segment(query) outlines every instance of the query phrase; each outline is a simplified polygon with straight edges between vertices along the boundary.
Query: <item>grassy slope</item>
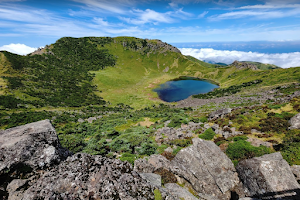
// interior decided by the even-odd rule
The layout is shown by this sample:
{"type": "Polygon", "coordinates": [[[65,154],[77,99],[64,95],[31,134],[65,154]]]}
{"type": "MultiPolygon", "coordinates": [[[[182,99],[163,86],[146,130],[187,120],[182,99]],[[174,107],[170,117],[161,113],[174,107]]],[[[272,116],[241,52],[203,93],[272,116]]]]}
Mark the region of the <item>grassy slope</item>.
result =
{"type": "MultiPolygon", "coordinates": [[[[264,80],[259,87],[279,85],[287,83],[299,81],[300,73],[300,68],[278,69],[253,71],[249,69],[238,70],[234,67],[213,68],[214,65],[200,61],[194,60],[190,57],[186,57],[179,53],[167,50],[163,47],[157,48],[152,48],[160,42],[153,40],[149,40],[148,45],[153,45],[149,50],[141,43],[145,40],[129,37],[118,37],[107,40],[99,45],[98,40],[88,39],[90,43],[95,44],[99,50],[106,49],[117,58],[115,67],[109,67],[103,70],[93,71],[95,77],[92,83],[97,86],[98,91],[94,93],[115,105],[119,103],[124,103],[136,108],[142,108],[154,104],[165,103],[158,99],[157,94],[151,90],[167,80],[177,78],[180,76],[189,76],[208,79],[215,81],[223,88],[258,79],[264,80]],[[129,45],[124,45],[124,42],[128,44],[134,43],[138,48],[133,48],[129,45]],[[169,68],[166,73],[163,71],[167,68],[169,68]]],[[[2,53],[0,53],[0,72],[3,76],[4,71],[11,65],[2,53]]],[[[33,96],[27,96],[24,91],[14,90],[11,93],[21,99],[27,99],[34,100],[33,96]]],[[[66,45],[61,38],[54,46],[60,45],[61,46],[66,45]]],[[[86,39],[71,39],[70,41],[77,42],[86,41],[86,39]]],[[[4,80],[0,78],[0,85],[5,86],[4,80]]],[[[3,95],[3,86],[0,92],[3,95]]],[[[70,50],[67,54],[72,53],[70,50]]],[[[13,75],[16,73],[9,72],[13,75]]]]}

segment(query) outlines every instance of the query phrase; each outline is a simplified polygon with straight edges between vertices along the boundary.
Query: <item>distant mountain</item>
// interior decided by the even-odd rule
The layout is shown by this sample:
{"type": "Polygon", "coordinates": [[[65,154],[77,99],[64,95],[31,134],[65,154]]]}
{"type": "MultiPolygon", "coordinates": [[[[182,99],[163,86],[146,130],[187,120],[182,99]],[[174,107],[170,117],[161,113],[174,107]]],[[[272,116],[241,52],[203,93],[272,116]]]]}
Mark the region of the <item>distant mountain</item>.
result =
{"type": "Polygon", "coordinates": [[[120,103],[129,104],[134,107],[138,108],[161,103],[153,89],[163,82],[183,76],[188,76],[211,80],[219,83],[222,88],[259,79],[263,80],[262,85],[270,85],[277,84],[280,79],[280,84],[298,81],[300,74],[300,68],[281,69],[276,66],[253,62],[238,62],[244,65],[250,65],[265,71],[250,70],[246,68],[238,68],[234,66],[227,66],[223,63],[213,64],[204,62],[190,56],[185,56],[175,47],[159,40],[151,40],[128,37],[94,37],[76,38],[66,37],[60,39],[55,43],[26,56],[21,56],[4,51],[0,52],[0,97],[0,109],[11,108],[34,108],[50,106],[58,107],[75,106],[83,106],[97,104],[104,104],[108,101],[114,105],[120,103]]]}

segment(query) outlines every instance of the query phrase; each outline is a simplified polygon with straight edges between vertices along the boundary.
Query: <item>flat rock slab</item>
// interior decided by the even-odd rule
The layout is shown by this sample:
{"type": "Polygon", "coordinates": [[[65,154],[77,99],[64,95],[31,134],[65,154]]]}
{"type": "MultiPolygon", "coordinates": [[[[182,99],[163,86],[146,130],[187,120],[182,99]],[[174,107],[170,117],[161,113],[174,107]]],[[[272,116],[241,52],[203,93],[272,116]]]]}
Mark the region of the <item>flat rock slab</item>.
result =
{"type": "Polygon", "coordinates": [[[240,178],[243,183],[245,190],[248,190],[250,197],[267,198],[275,199],[273,198],[291,197],[291,199],[300,199],[297,193],[299,191],[300,187],[295,178],[287,162],[281,156],[280,152],[276,152],[278,153],[269,154],[259,157],[257,157],[239,162],[236,168],[238,172],[240,178]]]}

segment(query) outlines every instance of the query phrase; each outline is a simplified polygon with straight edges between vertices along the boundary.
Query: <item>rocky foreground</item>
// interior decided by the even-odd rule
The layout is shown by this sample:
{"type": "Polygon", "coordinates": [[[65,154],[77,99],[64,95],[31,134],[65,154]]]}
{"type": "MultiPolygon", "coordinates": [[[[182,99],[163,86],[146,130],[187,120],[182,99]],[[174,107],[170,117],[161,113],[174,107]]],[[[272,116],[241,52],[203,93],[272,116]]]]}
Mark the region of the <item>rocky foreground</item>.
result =
{"type": "Polygon", "coordinates": [[[0,199],[20,200],[41,199],[144,199],[161,199],[176,200],[183,199],[187,200],[200,199],[212,200],[217,199],[227,200],[232,199],[300,199],[300,186],[297,181],[300,176],[300,166],[294,166],[290,167],[279,152],[241,161],[235,168],[231,161],[213,142],[195,138],[192,145],[183,149],[170,161],[161,155],[153,155],[148,158],[135,160],[134,168],[127,162],[95,155],[81,153],[73,154],[61,146],[55,131],[49,120],[41,121],[17,127],[0,132],[0,199]]]}

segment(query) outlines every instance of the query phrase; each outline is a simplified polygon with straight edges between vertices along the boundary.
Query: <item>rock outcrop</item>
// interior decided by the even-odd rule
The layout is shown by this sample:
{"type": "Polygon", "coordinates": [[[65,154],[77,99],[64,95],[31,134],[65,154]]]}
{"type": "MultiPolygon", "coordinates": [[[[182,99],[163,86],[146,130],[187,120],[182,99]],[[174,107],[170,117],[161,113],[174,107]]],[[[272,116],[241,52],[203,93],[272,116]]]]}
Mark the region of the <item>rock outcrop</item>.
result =
{"type": "Polygon", "coordinates": [[[218,199],[230,199],[231,193],[230,193],[239,182],[239,179],[233,164],[231,161],[213,142],[202,140],[194,137],[192,146],[182,149],[171,162],[162,156],[160,155],[151,155],[148,160],[144,159],[139,159],[135,161],[135,170],[146,173],[152,173],[160,169],[165,169],[172,173],[176,176],[178,181],[190,186],[201,198],[218,199]]]}
{"type": "Polygon", "coordinates": [[[200,196],[210,196],[216,199],[230,199],[230,191],[239,183],[239,179],[233,164],[231,160],[211,141],[202,140],[198,138],[193,138],[193,145],[181,150],[171,162],[171,171],[191,184],[195,191],[201,194],[200,196]]]}
{"type": "Polygon", "coordinates": [[[106,158],[101,156],[94,156],[82,153],[78,153],[69,158],[45,174],[40,178],[29,188],[23,193],[23,199],[84,199],[150,199],[154,199],[153,187],[136,172],[132,170],[132,166],[127,162],[123,162],[119,160],[106,158]]]}
{"type": "Polygon", "coordinates": [[[289,120],[289,122],[291,126],[290,125],[289,129],[300,129],[300,113],[299,113],[293,117],[289,120]]]}
{"type": "Polygon", "coordinates": [[[5,187],[12,179],[21,178],[25,178],[39,170],[48,168],[59,163],[67,158],[71,153],[60,145],[59,141],[54,128],[48,119],[41,121],[13,128],[4,131],[0,131],[0,178],[3,183],[1,185],[5,187]]]}
{"type": "Polygon", "coordinates": [[[259,157],[257,157],[239,162],[236,168],[239,174],[241,180],[247,193],[247,196],[268,199],[274,199],[278,198],[287,197],[291,199],[299,199],[299,191],[300,187],[295,179],[293,174],[288,163],[284,160],[279,152],[275,153],[269,154],[259,157]]]}
{"type": "Polygon", "coordinates": [[[235,61],[229,66],[233,66],[237,68],[238,69],[248,69],[246,68],[254,70],[258,70],[258,67],[255,65],[250,63],[237,61],[235,61]]]}
{"type": "Polygon", "coordinates": [[[218,110],[209,114],[209,120],[212,120],[224,117],[226,115],[231,113],[232,109],[230,108],[223,108],[225,109],[218,110]]]}
{"type": "Polygon", "coordinates": [[[193,131],[200,129],[202,129],[201,124],[203,124],[202,122],[198,123],[190,122],[186,125],[182,125],[182,127],[177,129],[172,127],[165,127],[158,129],[155,133],[155,139],[157,143],[167,143],[174,140],[181,139],[185,139],[193,137],[193,131]]]}

